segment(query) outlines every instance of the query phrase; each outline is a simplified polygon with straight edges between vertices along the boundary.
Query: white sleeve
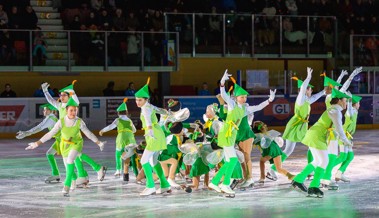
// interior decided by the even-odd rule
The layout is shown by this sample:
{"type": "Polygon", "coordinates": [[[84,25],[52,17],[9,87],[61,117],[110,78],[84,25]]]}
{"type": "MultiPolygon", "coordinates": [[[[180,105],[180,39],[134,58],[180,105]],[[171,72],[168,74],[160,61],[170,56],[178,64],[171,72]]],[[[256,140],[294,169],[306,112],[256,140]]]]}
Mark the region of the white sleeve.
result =
{"type": "Polygon", "coordinates": [[[44,92],[46,99],[48,102],[49,103],[55,107],[55,108],[59,109],[60,103],[61,102],[59,102],[52,97],[48,91],[46,92],[44,92]]]}
{"type": "Polygon", "coordinates": [[[259,111],[263,109],[267,106],[269,105],[269,101],[267,100],[265,101],[264,101],[258,105],[250,106],[247,107],[246,111],[246,115],[249,115],[257,111],[259,111]]]}
{"type": "Polygon", "coordinates": [[[141,113],[143,116],[145,120],[145,123],[147,127],[152,126],[151,113],[152,115],[152,107],[148,106],[141,108],[141,113]]]}
{"type": "Polygon", "coordinates": [[[86,136],[88,138],[95,143],[98,141],[99,141],[97,137],[86,127],[86,125],[83,120],[80,119],[80,128],[81,130],[86,136]]]}
{"type": "Polygon", "coordinates": [[[221,96],[224,100],[228,106],[228,110],[233,110],[235,106],[236,103],[232,99],[226,92],[225,89],[225,87],[220,87],[220,92],[221,96]]]}
{"type": "Polygon", "coordinates": [[[341,72],[336,82],[339,83],[341,83],[342,79],[344,76],[345,75],[341,72]]]}
{"type": "Polygon", "coordinates": [[[325,91],[323,90],[318,93],[311,96],[308,100],[310,104],[312,104],[318,100],[320,98],[325,95],[325,91]]]}
{"type": "Polygon", "coordinates": [[[155,109],[156,113],[164,115],[168,114],[168,111],[165,109],[157,107],[153,105],[150,106],[153,108],[154,111],[155,109]]]}
{"type": "Polygon", "coordinates": [[[49,116],[48,116],[46,117],[45,117],[43,121],[36,126],[32,128],[31,129],[26,131],[27,134],[31,135],[39,132],[43,130],[44,129],[49,128],[54,126],[56,122],[49,118],[49,116]]]}
{"type": "MultiPolygon", "coordinates": [[[[328,114],[332,121],[335,129],[338,134],[341,141],[345,142],[349,142],[344,132],[342,122],[342,113],[336,109],[330,109],[328,112],[328,114]]],[[[348,144],[350,143],[346,143],[348,144]]]]}
{"type": "Polygon", "coordinates": [[[59,120],[50,131],[43,136],[43,137],[39,140],[43,143],[49,140],[62,128],[61,123],[59,120]]]}
{"type": "Polygon", "coordinates": [[[306,91],[308,86],[311,79],[311,76],[307,76],[307,77],[303,82],[302,87],[301,85],[300,90],[296,99],[296,104],[300,105],[299,106],[303,105],[306,99],[306,91]]]}
{"type": "Polygon", "coordinates": [[[111,124],[105,127],[100,131],[104,132],[107,132],[117,127],[118,122],[118,118],[116,118],[111,124]]]}
{"type": "Polygon", "coordinates": [[[349,77],[345,82],[341,88],[340,91],[342,92],[346,92],[350,85],[353,79],[353,77],[349,76],[349,77]]]}

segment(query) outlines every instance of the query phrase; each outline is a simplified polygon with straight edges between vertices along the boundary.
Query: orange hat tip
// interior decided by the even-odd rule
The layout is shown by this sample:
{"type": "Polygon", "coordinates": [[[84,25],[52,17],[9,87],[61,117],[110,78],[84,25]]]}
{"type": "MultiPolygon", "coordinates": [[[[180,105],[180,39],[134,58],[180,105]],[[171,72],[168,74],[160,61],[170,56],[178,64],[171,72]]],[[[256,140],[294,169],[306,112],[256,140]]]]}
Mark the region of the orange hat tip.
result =
{"type": "Polygon", "coordinates": [[[149,85],[150,81],[150,77],[148,77],[147,82],[146,84],[149,85]]]}
{"type": "Polygon", "coordinates": [[[124,98],[123,101],[125,104],[128,100],[128,98],[124,98]]]}
{"type": "Polygon", "coordinates": [[[296,80],[298,80],[298,77],[291,77],[291,79],[296,80]]]}
{"type": "Polygon", "coordinates": [[[78,80],[73,80],[72,83],[73,86],[77,81],[78,80]]]}
{"type": "Polygon", "coordinates": [[[236,80],[231,76],[230,78],[234,84],[236,84],[236,80]]]}
{"type": "Polygon", "coordinates": [[[320,73],[320,76],[324,76],[325,78],[326,74],[324,71],[321,75],[320,73]]]}

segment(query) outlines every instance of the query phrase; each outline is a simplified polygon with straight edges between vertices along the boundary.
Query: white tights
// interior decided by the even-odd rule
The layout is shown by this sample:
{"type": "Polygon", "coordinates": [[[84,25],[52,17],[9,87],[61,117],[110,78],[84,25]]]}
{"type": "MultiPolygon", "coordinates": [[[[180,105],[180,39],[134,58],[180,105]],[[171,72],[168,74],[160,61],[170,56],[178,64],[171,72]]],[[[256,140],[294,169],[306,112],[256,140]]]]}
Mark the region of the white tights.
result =
{"type": "Polygon", "coordinates": [[[310,147],[309,148],[311,152],[313,157],[313,161],[311,163],[315,168],[318,167],[322,167],[320,168],[326,169],[329,160],[328,155],[328,151],[326,150],[321,150],[310,147]]]}
{"type": "Polygon", "coordinates": [[[160,152],[154,151],[150,151],[146,149],[145,149],[141,158],[141,165],[143,165],[149,162],[150,162],[150,164],[153,168],[158,162],[158,157],[160,152]]]}

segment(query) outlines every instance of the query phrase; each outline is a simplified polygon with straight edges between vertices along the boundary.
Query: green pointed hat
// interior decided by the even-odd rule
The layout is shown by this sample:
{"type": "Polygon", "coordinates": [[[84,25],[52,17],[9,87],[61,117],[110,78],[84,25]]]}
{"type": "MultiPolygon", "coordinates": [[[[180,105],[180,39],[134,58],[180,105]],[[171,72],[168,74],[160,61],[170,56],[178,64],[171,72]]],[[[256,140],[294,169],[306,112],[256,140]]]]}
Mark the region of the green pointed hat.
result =
{"type": "Polygon", "coordinates": [[[327,86],[333,87],[332,88],[336,86],[339,87],[337,86],[342,86],[342,85],[329,77],[327,77],[325,72],[319,76],[324,76],[324,87],[327,86]]]}
{"type": "Polygon", "coordinates": [[[49,103],[47,103],[39,106],[42,108],[49,108],[47,109],[54,111],[58,109],[56,108],[52,105],[49,103]]]}
{"type": "MultiPolygon", "coordinates": [[[[297,87],[300,88],[301,88],[301,87],[303,83],[303,81],[298,79],[297,77],[292,77],[291,79],[298,81],[297,82],[297,87]]],[[[310,84],[307,85],[312,88],[314,87],[314,86],[310,84]]]]}
{"type": "Polygon", "coordinates": [[[71,97],[70,97],[66,105],[66,107],[71,106],[77,107],[80,105],[71,97]]]}
{"type": "Polygon", "coordinates": [[[362,97],[356,95],[352,95],[352,103],[354,104],[359,102],[362,98],[362,97]]]}
{"type": "Polygon", "coordinates": [[[231,79],[233,81],[234,85],[234,96],[237,97],[243,95],[249,95],[249,93],[244,89],[237,84],[235,79],[232,76],[231,79]]]}
{"type": "Polygon", "coordinates": [[[343,98],[351,98],[351,97],[344,93],[334,88],[332,88],[332,92],[331,97],[334,98],[340,98],[338,99],[343,98]]]}
{"type": "Polygon", "coordinates": [[[147,83],[139,90],[135,93],[135,97],[140,98],[150,98],[148,86],[150,81],[150,77],[148,77],[147,83]]]}
{"type": "Polygon", "coordinates": [[[59,92],[68,92],[72,90],[73,92],[74,88],[74,84],[78,81],[77,80],[73,80],[73,82],[69,85],[59,90],[59,92]]]}
{"type": "Polygon", "coordinates": [[[127,111],[128,110],[127,107],[126,103],[128,99],[129,98],[124,98],[123,102],[117,109],[118,113],[120,111],[127,111]]]}

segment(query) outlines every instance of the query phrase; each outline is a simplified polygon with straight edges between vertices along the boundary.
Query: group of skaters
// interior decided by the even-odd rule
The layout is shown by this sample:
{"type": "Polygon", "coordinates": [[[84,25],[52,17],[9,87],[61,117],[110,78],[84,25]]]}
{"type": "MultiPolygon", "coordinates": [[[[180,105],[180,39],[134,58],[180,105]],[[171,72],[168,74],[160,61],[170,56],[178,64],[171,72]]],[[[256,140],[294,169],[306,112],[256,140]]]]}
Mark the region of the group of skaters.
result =
{"type": "MultiPolygon", "coordinates": [[[[287,124],[283,135],[274,130],[270,130],[264,122],[254,119],[254,113],[263,109],[274,101],[276,90],[270,90],[268,99],[257,105],[251,106],[246,102],[249,93],[236,83],[232,76],[226,70],[220,81],[220,94],[216,96],[219,102],[207,106],[202,120],[197,120],[192,123],[186,122],[190,115],[189,108],[183,108],[180,101],[170,99],[167,103],[167,108],[159,108],[149,103],[149,80],[135,95],[135,103],[141,110],[140,118],[144,132],[144,140],[138,143],[135,138],[136,129],[132,121],[128,116],[127,97],[117,109],[118,116],[114,121],[99,132],[100,136],[113,129],[117,129],[117,136],[115,146],[116,177],[122,177],[124,181],[129,182],[129,170],[132,169],[138,183],[147,187],[139,194],[143,196],[170,193],[172,188],[188,191],[199,190],[201,178],[204,183],[204,187],[229,197],[235,197],[235,188],[245,189],[257,185],[263,185],[266,179],[277,181],[278,173],[288,178],[293,188],[311,197],[324,197],[322,189],[337,190],[338,186],[335,181],[350,182],[344,173],[354,157],[352,141],[356,126],[360,97],[349,93],[348,88],[353,78],[361,72],[362,68],[356,68],[342,86],[340,83],[348,71],[343,71],[336,82],[324,74],[324,90],[312,95],[313,87],[310,83],[313,69],[307,67],[307,78],[303,81],[296,78],[299,91],[295,104],[294,114],[287,124]],[[285,161],[292,153],[298,141],[309,147],[307,158],[308,163],[300,173],[294,174],[283,167],[285,161]],[[308,120],[311,114],[311,104],[325,95],[326,109],[314,125],[308,129],[308,120]],[[251,151],[254,146],[261,151],[259,180],[254,181],[252,175],[251,151]],[[178,184],[175,179],[178,174],[188,181],[192,181],[192,185],[178,184]],[[332,170],[339,165],[335,178],[332,182],[332,170]],[[303,184],[307,178],[313,179],[308,188],[303,184]],[[224,87],[229,79],[233,84],[228,90],[224,87]],[[272,165],[266,173],[265,165],[267,160],[272,165]],[[212,180],[209,174],[215,170],[212,180]],[[159,189],[154,185],[159,182],[159,189]]],[[[83,144],[82,132],[102,150],[107,141],[101,141],[86,126],[85,122],[77,116],[80,102],[74,90],[74,80],[72,84],[60,90],[59,100],[52,98],[48,91],[49,83],[41,84],[48,103],[42,106],[45,119],[35,127],[27,131],[18,132],[16,138],[21,139],[47,128],[50,131],[37,141],[28,144],[25,150],[34,149],[54,137],[55,141],[46,153],[52,172],[45,182],[59,182],[60,175],[55,158],[56,155],[62,155],[66,171],[66,177],[62,192],[65,197],[77,187],[86,186],[89,182],[88,172],[83,168],[83,162],[88,163],[97,174],[100,181],[104,179],[108,167],[99,164],[88,155],[82,152],[83,144]]]]}

